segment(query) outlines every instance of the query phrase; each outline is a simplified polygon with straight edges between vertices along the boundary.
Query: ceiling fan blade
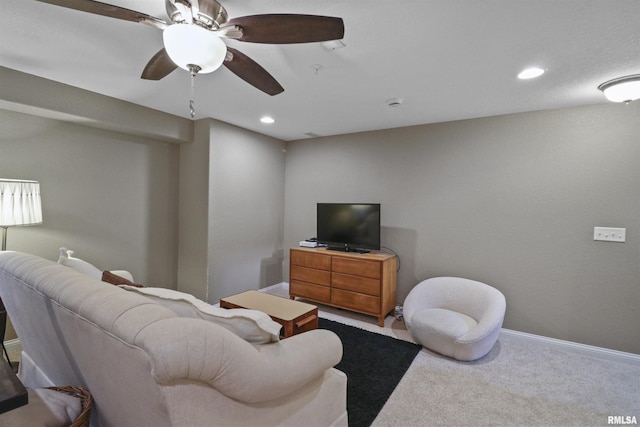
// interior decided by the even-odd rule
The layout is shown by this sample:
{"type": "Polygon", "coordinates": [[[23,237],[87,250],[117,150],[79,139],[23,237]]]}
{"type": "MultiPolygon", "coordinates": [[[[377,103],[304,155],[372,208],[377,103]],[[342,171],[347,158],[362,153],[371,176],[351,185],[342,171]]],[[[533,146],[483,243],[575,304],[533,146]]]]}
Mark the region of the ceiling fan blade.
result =
{"type": "Polygon", "coordinates": [[[166,26],[166,22],[162,20],[143,13],[134,11],[116,6],[91,0],[36,0],[41,2],[76,10],[100,15],[134,22],[139,22],[162,28],[166,26]]]}
{"type": "Polygon", "coordinates": [[[318,42],[344,38],[344,24],[341,18],[311,15],[289,14],[265,14],[240,17],[232,19],[220,27],[223,29],[230,26],[239,26],[242,30],[242,37],[234,37],[240,41],[257,43],[284,44],[318,42]]]}
{"type": "Polygon", "coordinates": [[[164,48],[155,54],[147,64],[144,69],[141,76],[142,79],[151,80],[159,80],[165,77],[178,67],[170,58],[164,48]]]}
{"type": "Polygon", "coordinates": [[[260,90],[272,96],[280,93],[284,91],[281,85],[262,67],[246,55],[235,49],[227,47],[227,51],[231,53],[233,57],[231,60],[225,60],[223,64],[231,71],[243,80],[260,90]]]}

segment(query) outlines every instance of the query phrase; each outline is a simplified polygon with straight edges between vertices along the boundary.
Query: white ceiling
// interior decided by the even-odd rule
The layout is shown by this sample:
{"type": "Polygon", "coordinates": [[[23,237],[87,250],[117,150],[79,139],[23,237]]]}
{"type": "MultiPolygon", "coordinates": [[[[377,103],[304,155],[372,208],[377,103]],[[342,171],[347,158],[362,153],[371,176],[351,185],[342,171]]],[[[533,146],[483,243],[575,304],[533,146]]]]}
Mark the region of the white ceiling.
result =
{"type": "MultiPolygon", "coordinates": [[[[292,45],[267,45],[227,41],[267,69],[286,90],[274,98],[256,90],[223,67],[215,72],[196,77],[196,118],[210,117],[277,138],[289,140],[512,113],[602,103],[606,102],[596,86],[615,77],[640,73],[640,0],[236,0],[223,0],[230,18],[263,13],[300,13],[343,17],[345,25],[344,49],[329,51],[320,43],[292,45]],[[544,76],[533,80],[517,80],[517,72],[534,65],[546,69],[544,76]],[[258,121],[262,115],[271,115],[277,122],[267,126],[258,121]],[[388,107],[388,99],[403,98],[400,107],[388,107]],[[313,66],[322,65],[317,74],[313,66]]],[[[180,68],[161,81],[146,81],[138,78],[148,60],[163,46],[161,30],[139,24],[75,11],[30,0],[3,0],[0,11],[0,65],[184,117],[189,117],[190,77],[180,68]]],[[[102,0],[112,4],[166,19],[163,0],[102,0]]]]}

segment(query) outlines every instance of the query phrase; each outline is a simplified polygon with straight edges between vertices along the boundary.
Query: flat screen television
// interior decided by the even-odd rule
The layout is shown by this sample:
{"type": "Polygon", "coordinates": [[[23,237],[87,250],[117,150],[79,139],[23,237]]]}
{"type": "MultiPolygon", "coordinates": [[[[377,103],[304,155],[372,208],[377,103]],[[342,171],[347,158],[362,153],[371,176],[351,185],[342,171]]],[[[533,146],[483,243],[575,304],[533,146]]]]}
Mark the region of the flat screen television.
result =
{"type": "Polygon", "coordinates": [[[317,239],[319,243],[325,244],[329,249],[356,252],[367,252],[380,249],[380,204],[372,203],[357,204],[353,203],[317,203],[317,239]]]}

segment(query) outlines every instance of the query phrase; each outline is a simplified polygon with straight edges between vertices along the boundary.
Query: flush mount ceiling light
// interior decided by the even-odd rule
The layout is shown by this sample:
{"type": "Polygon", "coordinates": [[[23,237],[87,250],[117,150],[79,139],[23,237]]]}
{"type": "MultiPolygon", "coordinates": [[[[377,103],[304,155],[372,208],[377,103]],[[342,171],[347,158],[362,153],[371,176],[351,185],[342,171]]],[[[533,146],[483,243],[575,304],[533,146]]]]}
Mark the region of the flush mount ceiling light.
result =
{"type": "Polygon", "coordinates": [[[260,119],[260,121],[264,124],[271,124],[275,123],[275,121],[272,117],[268,116],[265,116],[260,119]]]}
{"type": "Polygon", "coordinates": [[[635,100],[640,99],[640,74],[632,75],[618,78],[605,82],[598,86],[598,89],[602,91],[608,100],[614,102],[621,102],[628,103],[635,100]]]}
{"type": "Polygon", "coordinates": [[[533,68],[528,68],[520,72],[517,77],[520,79],[530,79],[538,77],[544,74],[545,70],[541,68],[535,67],[531,67],[533,68]]]}

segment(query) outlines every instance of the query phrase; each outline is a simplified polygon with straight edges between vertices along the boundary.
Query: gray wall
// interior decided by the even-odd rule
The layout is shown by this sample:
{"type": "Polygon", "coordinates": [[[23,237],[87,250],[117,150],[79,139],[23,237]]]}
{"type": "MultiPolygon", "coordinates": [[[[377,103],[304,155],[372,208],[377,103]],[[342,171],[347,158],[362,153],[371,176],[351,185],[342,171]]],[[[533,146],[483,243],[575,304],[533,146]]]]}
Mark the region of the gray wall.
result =
{"type": "Polygon", "coordinates": [[[146,285],[173,288],[216,302],[222,296],[248,289],[256,289],[282,281],[284,196],[284,142],[210,119],[192,121],[9,69],[0,66],[0,177],[36,179],[42,181],[44,225],[36,227],[13,228],[9,232],[9,249],[21,250],[55,260],[62,244],[75,250],[77,255],[103,268],[125,268],[132,271],[136,279],[146,285]]]}
{"type": "Polygon", "coordinates": [[[174,287],[176,282],[178,145],[174,144],[0,109],[0,177],[30,179],[40,181],[43,207],[43,225],[29,227],[13,227],[8,230],[7,249],[32,253],[54,261],[58,259],[58,248],[62,245],[74,250],[77,255],[102,269],[126,269],[132,272],[135,279],[145,284],[164,287],[174,287]]]}
{"type": "Polygon", "coordinates": [[[640,354],[639,318],[640,296],[640,103],[626,105],[609,105],[520,114],[291,142],[287,146],[284,247],[296,246],[301,239],[315,235],[315,203],[320,202],[380,202],[382,206],[382,244],[401,255],[397,301],[402,302],[415,283],[433,276],[462,276],[485,282],[501,290],[507,298],[505,328],[640,354]],[[627,227],[627,243],[594,242],[593,226],[627,227]]]}
{"type": "Polygon", "coordinates": [[[421,279],[441,275],[461,275],[490,283],[505,292],[508,302],[506,328],[640,354],[640,339],[637,331],[640,302],[640,167],[640,104],[599,106],[515,115],[292,142],[284,155],[282,142],[212,120],[193,122],[1,68],[0,107],[0,167],[0,176],[41,180],[43,196],[44,225],[9,229],[8,247],[55,259],[62,243],[101,268],[127,268],[146,285],[177,287],[216,302],[220,296],[287,280],[287,265],[280,271],[280,260],[289,258],[287,249],[315,233],[315,203],[319,201],[370,201],[383,203],[383,243],[400,254],[402,265],[399,275],[399,302],[421,279]],[[593,226],[627,227],[627,244],[593,242],[593,226]],[[193,207],[187,200],[205,195],[207,214],[199,204],[196,219],[177,214],[193,207]],[[32,109],[57,120],[21,114],[32,109]]]}
{"type": "Polygon", "coordinates": [[[202,119],[194,123],[194,138],[193,142],[180,145],[179,205],[178,250],[178,279],[177,290],[191,294],[205,301],[207,297],[209,243],[208,236],[209,225],[208,214],[210,194],[209,189],[209,154],[211,119],[202,119]]]}
{"type": "Polygon", "coordinates": [[[283,247],[285,143],[279,140],[254,133],[222,122],[212,121],[211,129],[209,186],[210,190],[209,211],[209,276],[208,301],[214,303],[223,297],[247,290],[259,289],[282,281],[283,247]]]}
{"type": "Polygon", "coordinates": [[[178,290],[192,294],[211,303],[218,303],[220,298],[247,290],[253,290],[282,282],[284,195],[284,142],[212,119],[202,119],[195,122],[194,143],[180,144],[180,205],[178,290]]]}

